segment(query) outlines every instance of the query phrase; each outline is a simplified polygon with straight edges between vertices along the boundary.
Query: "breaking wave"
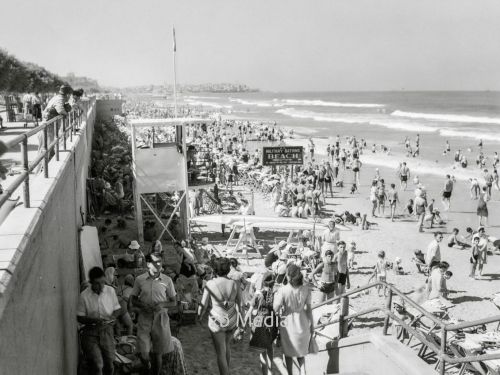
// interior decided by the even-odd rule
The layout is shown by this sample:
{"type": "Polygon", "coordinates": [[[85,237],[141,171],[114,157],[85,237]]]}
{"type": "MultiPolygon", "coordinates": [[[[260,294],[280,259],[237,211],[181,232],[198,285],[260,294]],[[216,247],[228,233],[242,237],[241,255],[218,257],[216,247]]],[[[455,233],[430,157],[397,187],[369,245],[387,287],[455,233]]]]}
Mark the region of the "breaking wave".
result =
{"type": "Polygon", "coordinates": [[[434,121],[454,122],[465,123],[492,124],[496,124],[500,125],[500,118],[496,117],[484,117],[464,115],[446,114],[432,114],[424,113],[408,112],[397,110],[390,114],[392,116],[409,118],[414,119],[422,119],[434,121]]]}
{"type": "Polygon", "coordinates": [[[224,105],[216,103],[210,102],[201,101],[190,99],[186,99],[185,101],[189,104],[187,105],[199,106],[203,106],[210,107],[218,109],[223,109],[223,108],[227,109],[231,109],[233,107],[230,105],[224,105]]]}
{"type": "Polygon", "coordinates": [[[229,98],[229,101],[232,102],[238,103],[244,105],[251,105],[259,107],[283,107],[283,104],[273,103],[272,103],[265,101],[253,101],[245,100],[237,98],[229,98]]]}
{"type": "Polygon", "coordinates": [[[193,95],[189,95],[185,97],[191,99],[222,99],[222,97],[218,96],[201,96],[193,95]]]}
{"type": "Polygon", "coordinates": [[[480,140],[480,139],[489,141],[500,142],[500,133],[487,133],[480,131],[472,131],[474,130],[464,131],[462,130],[460,131],[452,129],[443,129],[439,131],[441,136],[448,137],[455,137],[470,138],[480,140]]]}
{"type": "Polygon", "coordinates": [[[293,118],[307,119],[311,119],[315,121],[324,122],[344,123],[353,124],[362,124],[375,126],[379,126],[391,129],[416,132],[425,132],[429,133],[438,131],[437,128],[416,123],[395,121],[380,119],[372,119],[368,117],[354,116],[348,116],[341,114],[324,114],[311,111],[300,111],[293,108],[278,109],[276,112],[293,118]]]}
{"type": "MultiPolygon", "coordinates": [[[[330,107],[365,108],[382,108],[386,106],[382,104],[358,103],[350,103],[334,102],[319,100],[306,100],[286,99],[282,99],[281,102],[287,105],[304,106],[321,106],[330,107]]],[[[274,99],[274,101],[281,101],[278,99],[274,99]]]]}

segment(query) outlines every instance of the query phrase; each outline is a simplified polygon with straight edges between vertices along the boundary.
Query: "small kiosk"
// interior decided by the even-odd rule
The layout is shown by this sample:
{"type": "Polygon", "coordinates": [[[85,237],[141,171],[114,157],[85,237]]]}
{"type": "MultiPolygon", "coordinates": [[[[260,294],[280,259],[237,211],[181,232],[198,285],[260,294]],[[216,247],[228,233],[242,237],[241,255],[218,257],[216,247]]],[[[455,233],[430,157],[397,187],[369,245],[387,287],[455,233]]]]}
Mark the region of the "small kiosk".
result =
{"type": "Polygon", "coordinates": [[[170,226],[174,219],[178,224],[178,234],[187,238],[189,231],[189,205],[187,165],[186,126],[206,124],[208,119],[194,118],[168,118],[164,119],[134,119],[130,120],[134,182],[134,198],[139,238],[142,243],[145,239],[144,226],[144,215],[152,216],[161,226],[161,234],[154,240],[162,238],[166,232],[171,239],[175,239],[170,226]]]}

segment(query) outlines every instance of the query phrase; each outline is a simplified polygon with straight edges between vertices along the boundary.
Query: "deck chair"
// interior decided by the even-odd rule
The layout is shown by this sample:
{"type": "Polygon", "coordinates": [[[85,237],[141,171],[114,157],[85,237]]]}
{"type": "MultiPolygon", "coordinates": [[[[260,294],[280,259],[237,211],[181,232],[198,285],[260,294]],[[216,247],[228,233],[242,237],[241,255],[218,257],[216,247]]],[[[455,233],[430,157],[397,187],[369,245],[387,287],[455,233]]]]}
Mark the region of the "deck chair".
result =
{"type": "MultiPolygon", "coordinates": [[[[435,329],[436,325],[432,323],[433,324],[427,324],[421,320],[425,318],[425,315],[422,314],[414,315],[410,313],[409,314],[411,318],[409,325],[415,329],[419,331],[425,336],[427,335],[435,329]]],[[[419,342],[413,348],[420,346],[419,352],[419,356],[425,356],[425,352],[427,347],[425,344],[419,342]]],[[[409,346],[414,336],[410,333],[408,341],[406,345],[409,346]]]]}
{"type": "MultiPolygon", "coordinates": [[[[487,375],[487,371],[480,362],[465,362],[467,363],[462,363],[459,371],[458,375],[463,375],[466,370],[473,373],[477,373],[481,375],[487,375]]],[[[467,356],[464,349],[458,345],[458,341],[452,340],[449,344],[450,350],[453,356],[458,358],[467,356]]]]}
{"type": "MultiPolygon", "coordinates": [[[[427,340],[432,343],[437,347],[440,348],[441,342],[441,337],[435,332],[430,332],[428,333],[422,332],[427,340]]],[[[426,349],[429,347],[425,346],[424,346],[422,358],[424,359],[428,359],[434,356],[437,356],[438,353],[432,352],[428,354],[425,353],[426,349]]],[[[449,347],[449,345],[447,345],[445,352],[445,354],[451,357],[455,356],[454,354],[449,347]]],[[[437,359],[435,366],[435,370],[439,370],[438,369],[441,363],[441,360],[438,356],[437,359]]],[[[455,367],[455,364],[449,364],[448,369],[455,367]]]]}
{"type": "Polygon", "coordinates": [[[428,277],[429,274],[429,268],[425,263],[420,261],[418,258],[414,257],[412,258],[412,262],[414,262],[419,273],[421,273],[428,277]]]}

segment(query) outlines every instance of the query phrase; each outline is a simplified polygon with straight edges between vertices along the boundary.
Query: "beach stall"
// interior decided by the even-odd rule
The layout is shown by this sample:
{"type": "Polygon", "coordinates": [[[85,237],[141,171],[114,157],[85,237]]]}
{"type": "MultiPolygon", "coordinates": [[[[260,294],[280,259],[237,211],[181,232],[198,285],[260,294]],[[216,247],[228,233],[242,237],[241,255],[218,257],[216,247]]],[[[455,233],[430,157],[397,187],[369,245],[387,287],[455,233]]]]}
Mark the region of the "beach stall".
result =
{"type": "Polygon", "coordinates": [[[160,224],[162,229],[159,239],[166,233],[175,240],[171,227],[174,221],[177,222],[178,235],[185,236],[189,233],[188,177],[187,164],[186,127],[189,125],[206,123],[206,119],[192,118],[166,118],[164,119],[134,119],[130,121],[132,150],[132,165],[134,177],[134,198],[139,237],[139,241],[144,241],[144,215],[150,216],[160,224]]]}

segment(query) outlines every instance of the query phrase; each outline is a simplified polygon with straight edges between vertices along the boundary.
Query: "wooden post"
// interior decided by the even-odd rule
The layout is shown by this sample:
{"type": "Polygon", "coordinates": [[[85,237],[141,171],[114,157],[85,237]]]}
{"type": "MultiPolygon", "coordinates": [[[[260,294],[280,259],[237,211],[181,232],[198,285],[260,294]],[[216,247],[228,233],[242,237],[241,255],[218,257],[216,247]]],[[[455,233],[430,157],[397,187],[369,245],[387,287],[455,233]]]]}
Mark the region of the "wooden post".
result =
{"type": "Polygon", "coordinates": [[[341,298],[341,312],[339,316],[339,336],[338,334],[339,339],[341,339],[347,336],[348,330],[348,322],[344,320],[347,315],[348,317],[349,313],[349,296],[345,296],[341,298]]]}
{"type": "Polygon", "coordinates": [[[388,288],[388,292],[389,292],[386,298],[386,309],[385,314],[383,331],[383,335],[387,335],[390,319],[389,313],[391,310],[392,304],[392,300],[393,292],[391,288],[388,288]]]}
{"type": "MultiPolygon", "coordinates": [[[[255,210],[254,199],[254,192],[252,187],[251,192],[251,199],[252,209],[255,210]]],[[[254,212],[255,214],[255,211],[254,212]]]]}
{"type": "Polygon", "coordinates": [[[440,366],[439,371],[440,375],[445,375],[445,367],[446,363],[444,359],[445,352],[446,352],[447,332],[444,326],[442,326],[441,329],[441,334],[440,357],[441,355],[440,362],[440,366]]]}
{"type": "Polygon", "coordinates": [[[142,243],[144,242],[143,219],[142,212],[141,195],[137,188],[136,163],[135,157],[136,147],[136,136],[135,127],[131,125],[131,140],[132,158],[133,162],[132,169],[134,177],[133,190],[134,200],[135,206],[135,210],[137,225],[137,233],[139,242],[142,243]]]}

